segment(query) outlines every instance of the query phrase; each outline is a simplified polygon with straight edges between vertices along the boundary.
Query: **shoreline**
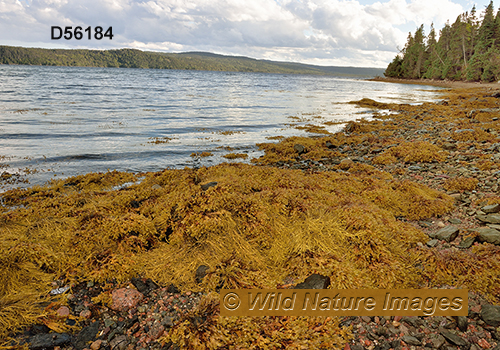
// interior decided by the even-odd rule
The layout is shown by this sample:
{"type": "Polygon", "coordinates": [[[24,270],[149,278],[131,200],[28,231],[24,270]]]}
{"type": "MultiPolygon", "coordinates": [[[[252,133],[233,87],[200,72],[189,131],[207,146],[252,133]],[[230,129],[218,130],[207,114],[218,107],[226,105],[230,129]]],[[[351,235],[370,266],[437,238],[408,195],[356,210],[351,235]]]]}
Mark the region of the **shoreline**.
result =
{"type": "Polygon", "coordinates": [[[372,81],[382,82],[403,84],[424,85],[455,89],[482,88],[500,88],[500,84],[496,82],[492,83],[477,82],[455,81],[442,80],[424,79],[401,79],[397,78],[376,77],[367,80],[372,81]]]}
{"type": "MultiPolygon", "coordinates": [[[[340,349],[409,348],[409,346],[439,348],[445,344],[454,349],[465,346],[486,348],[498,346],[500,335],[494,326],[487,324],[481,313],[485,305],[498,304],[499,300],[492,286],[500,281],[499,244],[482,241],[485,229],[496,236],[497,224],[481,221],[495,214],[484,208],[500,203],[500,170],[498,166],[500,87],[477,84],[478,89],[462,90],[459,85],[444,94],[442,101],[417,106],[381,103],[363,99],[356,104],[381,109],[390,109],[397,114],[379,115],[372,121],[349,122],[344,132],[320,137],[293,137],[274,144],[262,144],[266,154],[255,166],[219,165],[207,168],[150,173],[143,183],[113,191],[106,190],[112,185],[129,182],[133,179],[122,173],[78,176],[41,189],[10,192],[8,200],[12,210],[0,213],[4,223],[14,231],[18,220],[28,218],[37,224],[27,228],[29,235],[36,235],[46,224],[54,232],[64,232],[74,219],[73,227],[92,244],[96,233],[104,238],[110,227],[125,227],[117,246],[131,253],[143,246],[148,255],[147,244],[163,249],[169,248],[151,234],[150,218],[168,214],[165,224],[152,219],[153,227],[173,235],[191,232],[170,243],[185,249],[184,241],[198,238],[197,224],[214,234],[225,231],[225,240],[231,237],[231,226],[216,226],[229,214],[243,232],[247,224],[253,225],[249,233],[262,231],[261,222],[271,225],[265,220],[266,210],[277,215],[274,202],[260,202],[268,191],[287,203],[290,214],[283,219],[286,224],[298,219],[296,229],[300,232],[302,226],[321,223],[330,202],[345,206],[343,214],[350,225],[340,229],[351,233],[369,230],[359,243],[372,244],[371,236],[378,238],[370,254],[384,257],[375,265],[389,274],[400,264],[398,269],[411,275],[387,280],[386,283],[423,288],[454,288],[467,287],[471,290],[468,317],[453,319],[434,317],[348,317],[341,320],[342,327],[351,325],[354,339],[342,344],[340,349]],[[316,208],[322,215],[301,221],[302,214],[321,200],[303,201],[302,196],[327,195],[338,192],[339,196],[316,208]],[[245,206],[232,209],[216,202],[220,196],[238,205],[237,195],[249,196],[245,206]],[[196,205],[181,212],[168,201],[174,201],[182,207],[194,201],[196,205]],[[244,211],[252,220],[246,221],[234,215],[244,211]],[[27,212],[29,207],[40,210],[41,218],[27,212]],[[153,211],[160,206],[167,206],[164,212],[153,211]],[[279,179],[271,180],[265,179],[270,173],[279,179]],[[205,200],[217,209],[204,207],[205,200]],[[209,212],[200,216],[197,207],[209,212]],[[401,252],[394,249],[393,245],[405,247],[401,252]],[[392,233],[392,238],[385,237],[383,230],[392,233]],[[259,208],[253,211],[251,203],[258,203],[259,208]],[[114,211],[109,203],[119,207],[120,211],[114,211]],[[135,234],[129,234],[128,227],[133,227],[135,234]],[[187,192],[188,198],[181,197],[181,192],[187,192]]],[[[179,279],[168,284],[164,274],[151,266],[165,260],[175,266],[176,257],[152,256],[150,270],[143,269],[141,278],[99,282],[91,279],[94,263],[102,274],[111,267],[100,264],[108,259],[130,263],[127,257],[89,250],[94,259],[82,272],[81,280],[50,309],[53,316],[49,321],[64,325],[72,317],[81,317],[84,332],[76,331],[74,339],[60,345],[61,349],[85,348],[92,344],[91,349],[126,348],[160,348],[163,339],[167,348],[175,349],[181,335],[198,336],[199,317],[212,318],[215,307],[185,318],[182,313],[196,307],[207,290],[216,285],[228,266],[239,272],[227,279],[243,286],[270,283],[258,275],[267,276],[270,272],[246,267],[244,254],[239,260],[225,260],[201,270],[204,261],[190,259],[183,270],[172,269],[179,279]],[[110,304],[123,297],[123,288],[141,293],[140,299],[126,310],[110,304]],[[180,321],[188,322],[188,330],[180,327],[180,321]]],[[[311,248],[312,257],[289,256],[299,270],[290,269],[268,280],[280,277],[278,288],[289,288],[299,283],[316,269],[324,274],[330,271],[331,287],[338,287],[338,278],[346,278],[348,288],[356,285],[356,280],[340,274],[335,262],[328,271],[320,264],[332,264],[332,257],[311,248]]],[[[27,335],[19,337],[30,342],[52,332],[31,326],[27,335]]],[[[52,288],[70,286],[70,274],[65,272],[66,279],[51,280],[52,288]]],[[[342,271],[363,272],[363,267],[342,261],[342,271]]],[[[324,231],[336,223],[334,216],[322,226],[324,231]]],[[[263,232],[267,240],[273,231],[267,228],[263,232]]],[[[357,258],[363,261],[368,253],[362,252],[357,258]]],[[[375,283],[365,276],[364,284],[375,283]]],[[[205,330],[216,326],[204,323],[205,330]]],[[[83,239],[71,237],[74,244],[83,239]]],[[[253,329],[246,323],[241,329],[253,329]]],[[[332,247],[331,254],[341,247],[332,247]]],[[[328,329],[334,332],[337,326],[328,329]]]]}

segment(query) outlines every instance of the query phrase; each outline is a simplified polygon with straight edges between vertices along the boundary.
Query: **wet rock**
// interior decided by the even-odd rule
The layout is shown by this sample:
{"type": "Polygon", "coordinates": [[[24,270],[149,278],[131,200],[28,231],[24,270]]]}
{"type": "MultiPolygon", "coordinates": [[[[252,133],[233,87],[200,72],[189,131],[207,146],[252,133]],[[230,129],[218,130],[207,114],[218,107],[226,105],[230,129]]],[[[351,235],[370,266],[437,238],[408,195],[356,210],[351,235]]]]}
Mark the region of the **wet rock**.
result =
{"type": "Polygon", "coordinates": [[[484,228],[480,228],[474,229],[474,231],[479,233],[478,237],[477,235],[477,240],[480,242],[485,242],[497,245],[500,245],[500,231],[497,230],[492,228],[486,227],[484,228]]]}
{"type": "Polygon", "coordinates": [[[29,343],[29,349],[41,349],[52,348],[56,346],[60,346],[69,343],[71,340],[71,335],[64,333],[50,333],[46,334],[38,334],[32,337],[29,343]]]}
{"type": "Polygon", "coordinates": [[[441,229],[435,233],[435,237],[434,238],[448,242],[455,240],[458,235],[459,231],[459,230],[456,226],[450,225],[441,229]]]}
{"type": "Polygon", "coordinates": [[[312,275],[306,278],[305,281],[295,286],[295,289],[326,289],[330,284],[330,278],[326,276],[318,275],[320,274],[312,274],[312,275]]]}
{"type": "Polygon", "coordinates": [[[70,315],[70,311],[68,307],[66,306],[62,306],[60,307],[59,307],[57,311],[56,310],[58,316],[63,317],[68,317],[70,315]]]}
{"type": "Polygon", "coordinates": [[[295,144],[294,146],[294,150],[300,155],[304,154],[305,153],[306,153],[305,147],[303,145],[299,144],[295,144]]]}
{"type": "Polygon", "coordinates": [[[139,290],[126,288],[122,288],[116,290],[112,292],[112,302],[111,309],[121,312],[123,311],[127,311],[132,308],[136,307],[139,302],[143,299],[143,294],[138,291],[139,290]]]}
{"type": "Polygon", "coordinates": [[[76,349],[81,350],[87,347],[90,342],[94,340],[98,332],[99,328],[99,323],[100,322],[96,321],[85,327],[81,330],[77,336],[73,341],[73,345],[76,349]]]}
{"type": "Polygon", "coordinates": [[[421,342],[416,338],[412,336],[408,335],[404,335],[401,339],[402,340],[407,344],[409,345],[420,346],[421,344],[421,342]]]}
{"type": "Polygon", "coordinates": [[[443,337],[449,342],[460,347],[464,347],[469,344],[464,340],[464,339],[457,335],[449,331],[446,331],[444,330],[440,332],[443,337]]]}
{"type": "Polygon", "coordinates": [[[139,278],[131,278],[131,283],[135,286],[137,290],[143,294],[148,294],[149,292],[158,288],[158,286],[155,282],[150,279],[149,278],[145,281],[139,278]]]}
{"type": "Polygon", "coordinates": [[[353,165],[354,163],[354,161],[349,158],[345,158],[340,161],[340,165],[344,167],[349,167],[353,165]]]}
{"type": "Polygon", "coordinates": [[[209,183],[201,185],[201,189],[205,191],[206,190],[207,190],[211,187],[213,187],[217,185],[219,183],[215,182],[209,182],[209,183]]]}
{"type": "Polygon", "coordinates": [[[200,265],[197,269],[195,275],[195,279],[198,284],[202,283],[203,279],[206,275],[209,269],[209,267],[205,265],[200,265]]]}
{"type": "Polygon", "coordinates": [[[480,221],[493,224],[500,224],[500,214],[488,214],[486,215],[478,215],[476,216],[480,221]]]}
{"type": "Polygon", "coordinates": [[[486,304],[488,305],[483,305],[481,311],[481,315],[480,313],[482,320],[487,324],[496,327],[500,326],[500,306],[496,305],[490,305],[486,304]]]}
{"type": "Polygon", "coordinates": [[[481,210],[485,213],[496,213],[500,212],[500,204],[491,204],[493,205],[488,205],[481,208],[481,210]]]}

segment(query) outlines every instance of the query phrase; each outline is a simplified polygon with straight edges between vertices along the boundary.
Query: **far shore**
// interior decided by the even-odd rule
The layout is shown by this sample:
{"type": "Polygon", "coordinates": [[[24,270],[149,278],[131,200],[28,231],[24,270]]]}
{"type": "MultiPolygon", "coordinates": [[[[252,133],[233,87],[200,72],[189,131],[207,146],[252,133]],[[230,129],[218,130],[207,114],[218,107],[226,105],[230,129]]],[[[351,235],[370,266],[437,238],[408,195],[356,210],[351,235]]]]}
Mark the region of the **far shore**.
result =
{"type": "Polygon", "coordinates": [[[377,77],[370,79],[367,81],[374,81],[395,83],[404,84],[427,85],[447,88],[458,89],[464,88],[487,87],[493,87],[497,88],[500,87],[500,83],[498,82],[487,83],[483,82],[452,81],[446,80],[422,79],[402,79],[396,78],[377,77]]]}

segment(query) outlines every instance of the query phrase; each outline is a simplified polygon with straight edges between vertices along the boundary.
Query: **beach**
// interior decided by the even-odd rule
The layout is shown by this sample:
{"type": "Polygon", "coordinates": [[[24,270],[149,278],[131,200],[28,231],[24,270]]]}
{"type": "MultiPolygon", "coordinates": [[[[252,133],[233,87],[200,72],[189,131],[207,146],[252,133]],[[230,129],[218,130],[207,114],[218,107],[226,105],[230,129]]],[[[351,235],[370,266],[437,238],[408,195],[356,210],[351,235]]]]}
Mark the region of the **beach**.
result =
{"type": "Polygon", "coordinates": [[[6,296],[0,322],[0,337],[6,338],[6,346],[24,345],[32,349],[55,347],[62,349],[235,349],[242,348],[409,349],[497,349],[500,345],[500,289],[500,136],[500,84],[443,83],[440,101],[417,104],[384,103],[365,98],[351,103],[356,106],[375,109],[374,118],[348,122],[342,131],[332,134],[320,126],[309,125],[310,137],[294,136],[258,145],[264,155],[249,164],[230,163],[196,169],[174,169],[138,174],[122,172],[92,173],[58,181],[48,185],[8,191],[3,194],[0,221],[4,229],[1,246],[4,284],[1,291],[6,296]],[[329,277],[329,288],[437,288],[444,289],[467,288],[469,292],[469,312],[467,317],[424,316],[296,318],[292,317],[220,318],[217,292],[222,288],[292,288],[314,273],[329,277]]]}

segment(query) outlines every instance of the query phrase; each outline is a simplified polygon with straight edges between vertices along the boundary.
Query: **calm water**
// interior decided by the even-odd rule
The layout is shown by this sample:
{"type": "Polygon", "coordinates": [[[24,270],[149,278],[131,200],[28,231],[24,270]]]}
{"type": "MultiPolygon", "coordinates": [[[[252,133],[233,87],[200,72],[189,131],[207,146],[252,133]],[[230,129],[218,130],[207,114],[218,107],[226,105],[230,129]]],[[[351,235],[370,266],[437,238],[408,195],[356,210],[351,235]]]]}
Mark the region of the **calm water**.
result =
{"type": "MultiPolygon", "coordinates": [[[[0,65],[0,157],[0,172],[20,173],[33,184],[40,184],[52,178],[60,178],[95,171],[117,170],[126,171],[156,171],[168,167],[177,168],[216,164],[227,160],[221,156],[230,152],[221,147],[228,146],[235,148],[232,152],[248,153],[250,159],[261,155],[254,144],[268,141],[266,137],[277,136],[306,135],[305,132],[287,126],[295,117],[313,119],[316,125],[326,121],[347,121],[371,116],[370,112],[345,103],[365,97],[384,102],[403,102],[418,103],[436,98],[435,87],[393,84],[329,77],[248,73],[100,68],[16,66],[0,65]],[[211,151],[214,156],[198,159],[189,156],[194,152],[211,151]],[[173,138],[167,143],[153,143],[154,138],[173,138]]],[[[328,131],[338,131],[341,126],[329,126],[328,131]]],[[[12,187],[2,184],[0,190],[12,187]]]]}

